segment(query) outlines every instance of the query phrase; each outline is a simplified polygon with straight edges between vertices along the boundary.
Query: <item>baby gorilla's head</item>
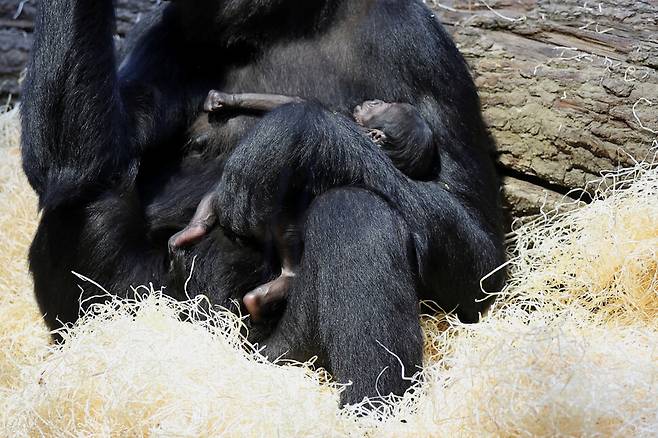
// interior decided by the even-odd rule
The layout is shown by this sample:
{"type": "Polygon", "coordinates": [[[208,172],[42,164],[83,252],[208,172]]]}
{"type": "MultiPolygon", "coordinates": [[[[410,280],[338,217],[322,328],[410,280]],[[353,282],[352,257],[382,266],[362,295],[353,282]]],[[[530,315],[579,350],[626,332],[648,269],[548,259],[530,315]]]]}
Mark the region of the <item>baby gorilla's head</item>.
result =
{"type": "Polygon", "coordinates": [[[355,122],[366,129],[370,138],[383,149],[397,168],[410,178],[423,180],[432,178],[435,165],[436,150],[431,129],[418,110],[408,103],[390,103],[379,100],[371,100],[363,103],[355,108],[353,114],[355,122]]]}
{"type": "Polygon", "coordinates": [[[420,120],[416,110],[412,105],[404,103],[390,103],[379,100],[370,100],[359,105],[354,109],[353,116],[356,122],[363,127],[370,129],[377,129],[383,131],[392,142],[403,141],[404,138],[415,131],[424,129],[424,123],[420,120]]]}
{"type": "Polygon", "coordinates": [[[387,113],[394,104],[389,103],[379,100],[369,100],[371,101],[366,101],[359,105],[354,109],[353,116],[355,120],[359,125],[370,128],[376,129],[376,127],[371,125],[379,122],[383,115],[387,113]]]}

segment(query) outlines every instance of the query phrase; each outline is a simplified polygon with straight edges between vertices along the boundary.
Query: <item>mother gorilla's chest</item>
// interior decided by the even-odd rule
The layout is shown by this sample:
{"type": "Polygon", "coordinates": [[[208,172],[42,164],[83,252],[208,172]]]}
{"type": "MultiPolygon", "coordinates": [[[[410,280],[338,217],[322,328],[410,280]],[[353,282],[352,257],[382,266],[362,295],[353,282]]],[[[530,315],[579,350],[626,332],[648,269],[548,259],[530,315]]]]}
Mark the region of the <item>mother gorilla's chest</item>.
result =
{"type": "MultiPolygon", "coordinates": [[[[248,57],[248,62],[203,67],[204,72],[210,85],[208,89],[199,90],[203,95],[198,98],[201,103],[210,88],[229,93],[267,93],[301,97],[307,100],[318,101],[329,109],[349,115],[355,106],[375,94],[368,72],[362,73],[360,58],[350,43],[334,44],[329,41],[295,41],[272,46],[256,57],[248,57]]],[[[196,151],[189,151],[195,155],[199,153],[207,157],[219,156],[231,151],[257,124],[263,115],[243,110],[225,110],[210,115],[202,114],[188,131],[188,144],[195,145],[196,151]],[[199,138],[211,138],[210,142],[206,141],[198,142],[199,138]]]]}
{"type": "Polygon", "coordinates": [[[337,41],[333,38],[327,37],[320,41],[298,41],[272,46],[250,64],[228,68],[221,79],[221,87],[223,91],[236,93],[245,92],[283,94],[318,101],[330,109],[341,112],[350,112],[355,105],[374,93],[372,76],[362,68],[364,60],[359,48],[348,40],[337,41]]]}

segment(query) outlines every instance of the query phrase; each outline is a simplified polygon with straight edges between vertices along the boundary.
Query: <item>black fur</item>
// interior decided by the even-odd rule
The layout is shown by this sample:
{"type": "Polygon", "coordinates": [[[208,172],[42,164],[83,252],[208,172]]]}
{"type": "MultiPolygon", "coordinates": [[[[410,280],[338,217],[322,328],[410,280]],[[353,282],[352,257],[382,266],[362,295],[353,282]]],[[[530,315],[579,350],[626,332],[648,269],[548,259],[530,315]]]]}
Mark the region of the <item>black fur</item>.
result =
{"type": "Polygon", "coordinates": [[[429,126],[413,107],[408,104],[394,104],[378,118],[367,127],[383,131],[386,137],[382,145],[385,152],[396,167],[412,179],[425,180],[431,179],[437,176],[431,173],[436,162],[437,151],[433,140],[433,134],[429,126]]]}
{"type": "MultiPolygon", "coordinates": [[[[207,294],[215,304],[230,306],[230,300],[275,277],[279,264],[261,236],[270,219],[293,201],[304,200],[304,254],[281,320],[260,332],[271,357],[286,352],[300,360],[316,354],[338,380],[354,382],[341,401],[354,402],[365,396],[403,392],[407,387],[395,353],[411,375],[421,363],[422,342],[418,320],[417,299],[432,299],[447,310],[455,309],[462,320],[473,322],[488,305],[480,289],[480,278],[503,261],[498,183],[491,158],[492,144],[482,121],[476,91],[463,59],[432,13],[418,0],[183,0],[164,6],[135,30],[121,59],[115,57],[112,36],[114,21],[113,1],[53,0],[39,4],[34,48],[26,79],[22,109],[24,170],[39,196],[42,218],[29,255],[37,299],[51,329],[77,318],[80,293],[73,271],[85,274],[120,296],[132,285],[164,282],[173,296],[183,298],[182,286],[196,257],[189,291],[207,294]],[[417,109],[433,134],[435,180],[422,182],[411,180],[395,168],[384,152],[367,139],[350,117],[352,107],[369,99],[408,103],[417,109]],[[285,105],[263,117],[229,114],[215,121],[213,141],[196,148],[189,137],[189,126],[200,117],[204,97],[210,89],[300,96],[313,103],[285,105]],[[215,189],[221,227],[191,248],[169,256],[167,239],[187,224],[202,196],[215,189]]],[[[499,274],[484,285],[494,291],[503,282],[499,274]]]]}

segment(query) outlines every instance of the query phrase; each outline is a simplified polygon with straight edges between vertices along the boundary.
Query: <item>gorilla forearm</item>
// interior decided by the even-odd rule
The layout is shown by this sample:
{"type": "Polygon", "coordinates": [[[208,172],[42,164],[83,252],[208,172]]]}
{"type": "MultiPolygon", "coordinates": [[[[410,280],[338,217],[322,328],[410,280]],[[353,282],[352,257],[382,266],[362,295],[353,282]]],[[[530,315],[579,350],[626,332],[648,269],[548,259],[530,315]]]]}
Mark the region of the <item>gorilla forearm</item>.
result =
{"type": "Polygon", "coordinates": [[[30,251],[30,266],[33,273],[37,299],[52,329],[60,322],[73,322],[77,317],[80,291],[71,270],[89,276],[114,293],[124,294],[130,284],[139,284],[151,276],[166,282],[166,246],[158,247],[150,240],[141,202],[134,185],[139,165],[139,140],[147,135],[137,133],[138,126],[154,117],[134,110],[137,99],[123,88],[118,75],[113,43],[114,11],[112,1],[55,0],[40,3],[36,23],[34,46],[29,64],[21,110],[23,167],[39,198],[42,213],[38,229],[30,251]]]}
{"type": "Polygon", "coordinates": [[[204,110],[207,112],[214,112],[223,109],[232,109],[263,112],[269,112],[283,105],[294,103],[302,103],[305,101],[300,97],[274,94],[252,93],[224,93],[211,89],[204,104],[204,110]]]}
{"type": "Polygon", "coordinates": [[[97,2],[54,0],[40,3],[36,20],[35,40],[24,88],[22,109],[23,137],[23,166],[30,182],[40,196],[41,206],[53,205],[79,196],[91,187],[124,176],[132,157],[123,126],[124,115],[121,110],[113,43],[114,10],[112,0],[101,0],[97,2]]]}
{"type": "Polygon", "coordinates": [[[187,116],[183,89],[166,86],[165,82],[181,75],[179,63],[172,59],[174,55],[166,46],[171,18],[164,19],[143,35],[140,42],[142,49],[138,56],[127,59],[119,76],[113,37],[115,15],[112,1],[54,0],[40,3],[35,24],[35,40],[27,71],[21,108],[23,166],[30,182],[39,195],[41,208],[76,202],[83,204],[94,199],[106,190],[121,185],[128,188],[137,174],[140,152],[149,145],[159,144],[176,130],[182,130],[187,116]],[[171,64],[166,74],[154,65],[171,64]]]}
{"type": "Polygon", "coordinates": [[[315,197],[335,187],[344,186],[356,186],[369,189],[390,199],[402,198],[395,193],[400,186],[390,182],[404,179],[378,147],[364,136],[356,125],[347,117],[335,114],[312,102],[285,106],[268,114],[250,134],[237,147],[227,162],[216,191],[219,223],[238,234],[247,236],[262,234],[264,226],[285,207],[282,203],[285,199],[300,200],[305,192],[315,197]]]}

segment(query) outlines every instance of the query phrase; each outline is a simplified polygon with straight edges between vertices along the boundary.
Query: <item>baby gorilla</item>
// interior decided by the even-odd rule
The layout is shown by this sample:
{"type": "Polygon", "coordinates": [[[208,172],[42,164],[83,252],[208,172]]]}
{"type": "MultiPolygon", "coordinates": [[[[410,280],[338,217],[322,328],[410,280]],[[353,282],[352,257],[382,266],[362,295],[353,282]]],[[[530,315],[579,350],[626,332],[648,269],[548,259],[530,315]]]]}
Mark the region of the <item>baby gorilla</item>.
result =
{"type": "Polygon", "coordinates": [[[436,151],[433,144],[432,132],[427,123],[412,105],[405,103],[390,103],[379,100],[371,100],[357,106],[352,115],[358,124],[366,129],[370,138],[381,147],[397,168],[411,179],[420,180],[426,180],[434,176],[432,172],[435,166],[436,151]]]}
{"type": "MultiPolygon", "coordinates": [[[[382,148],[397,168],[411,179],[420,180],[429,180],[434,176],[433,172],[436,167],[435,159],[438,155],[433,143],[432,131],[417,109],[406,103],[390,103],[379,100],[369,100],[354,108],[353,116],[356,123],[363,128],[371,139],[382,148]]],[[[211,90],[204,105],[205,111],[211,113],[224,109],[268,112],[288,103],[303,103],[303,99],[299,97],[269,94],[258,94],[252,93],[232,94],[211,90]]]]}
{"type": "MultiPolygon", "coordinates": [[[[404,103],[389,103],[379,100],[371,100],[363,103],[354,109],[353,116],[356,123],[364,129],[366,135],[384,151],[398,169],[410,178],[420,180],[431,178],[436,165],[435,158],[438,156],[433,144],[432,133],[427,123],[412,105],[404,103]]],[[[286,300],[291,281],[295,275],[301,254],[301,244],[295,220],[289,220],[283,225],[275,226],[272,233],[275,248],[281,261],[281,274],[275,279],[247,293],[243,298],[243,303],[253,322],[257,322],[267,315],[273,314],[286,300]]],[[[248,93],[232,94],[211,90],[205,102],[204,110],[210,114],[224,110],[242,110],[256,112],[267,112],[285,104],[305,102],[302,98],[282,95],[248,93]]],[[[193,218],[185,229],[172,237],[170,246],[175,249],[195,242],[205,235],[214,222],[214,208],[211,197],[206,197],[200,204],[193,218]]],[[[211,138],[201,133],[200,138],[211,138]]]]}

